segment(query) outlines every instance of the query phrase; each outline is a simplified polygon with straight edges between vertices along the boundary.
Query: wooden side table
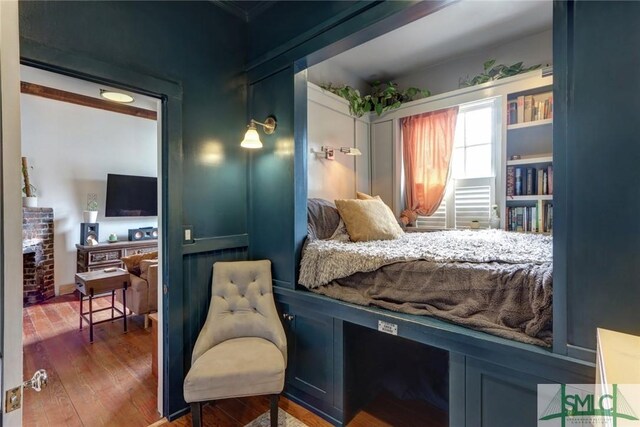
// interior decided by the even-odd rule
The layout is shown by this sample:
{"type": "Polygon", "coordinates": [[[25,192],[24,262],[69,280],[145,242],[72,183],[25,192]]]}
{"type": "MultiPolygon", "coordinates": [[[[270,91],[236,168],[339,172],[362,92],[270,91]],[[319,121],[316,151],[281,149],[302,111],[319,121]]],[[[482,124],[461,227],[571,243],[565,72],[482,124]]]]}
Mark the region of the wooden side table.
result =
{"type": "Polygon", "coordinates": [[[114,271],[99,270],[75,274],[76,288],[79,293],[80,307],[80,329],[82,329],[84,319],[89,325],[90,331],[90,342],[93,343],[93,329],[94,325],[120,319],[123,319],[125,333],[127,332],[126,297],[126,291],[130,282],[130,277],[128,272],[119,268],[114,271]],[[97,310],[93,310],[93,298],[97,296],[102,296],[107,295],[111,292],[111,306],[97,310]],[[92,314],[106,310],[111,310],[111,317],[102,321],[94,322],[92,314]],[[115,291],[122,288],[123,296],[123,311],[115,307],[115,291]],[[86,298],[89,302],[89,310],[85,312],[83,303],[86,298]],[[116,311],[121,315],[115,316],[116,311]]]}

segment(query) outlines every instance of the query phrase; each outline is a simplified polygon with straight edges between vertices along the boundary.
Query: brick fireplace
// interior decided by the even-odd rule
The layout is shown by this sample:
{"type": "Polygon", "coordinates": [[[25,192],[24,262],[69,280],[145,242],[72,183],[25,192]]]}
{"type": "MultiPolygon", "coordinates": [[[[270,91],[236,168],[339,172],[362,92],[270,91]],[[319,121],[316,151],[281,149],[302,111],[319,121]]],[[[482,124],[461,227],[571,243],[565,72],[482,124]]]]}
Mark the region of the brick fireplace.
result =
{"type": "Polygon", "coordinates": [[[31,208],[23,207],[23,304],[26,306],[38,303],[54,296],[55,292],[54,277],[54,239],[53,208],[31,208]]]}

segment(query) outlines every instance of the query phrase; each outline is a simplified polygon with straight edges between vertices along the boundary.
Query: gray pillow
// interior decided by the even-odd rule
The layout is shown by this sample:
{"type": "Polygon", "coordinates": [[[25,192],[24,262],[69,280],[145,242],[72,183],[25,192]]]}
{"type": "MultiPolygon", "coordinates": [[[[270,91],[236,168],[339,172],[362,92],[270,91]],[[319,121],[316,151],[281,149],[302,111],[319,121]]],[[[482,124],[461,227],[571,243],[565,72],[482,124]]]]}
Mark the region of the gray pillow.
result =
{"type": "Polygon", "coordinates": [[[320,239],[322,240],[330,238],[338,227],[340,220],[340,216],[334,203],[323,199],[313,198],[308,199],[307,207],[308,219],[308,238],[313,240],[320,239]]]}

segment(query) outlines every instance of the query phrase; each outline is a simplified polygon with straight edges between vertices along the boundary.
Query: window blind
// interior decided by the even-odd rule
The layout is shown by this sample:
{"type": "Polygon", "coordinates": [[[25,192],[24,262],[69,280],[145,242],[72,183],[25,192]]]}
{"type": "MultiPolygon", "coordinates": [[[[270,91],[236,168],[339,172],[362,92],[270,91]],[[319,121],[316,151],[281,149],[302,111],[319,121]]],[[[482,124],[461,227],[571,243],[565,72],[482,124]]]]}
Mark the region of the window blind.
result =
{"type": "Polygon", "coordinates": [[[446,203],[444,198],[437,210],[430,216],[418,216],[416,222],[416,226],[420,228],[435,229],[445,229],[447,224],[446,223],[446,203]]]}
{"type": "Polygon", "coordinates": [[[455,228],[469,228],[472,220],[478,220],[481,228],[489,228],[489,223],[491,208],[491,197],[492,189],[490,185],[485,185],[471,186],[459,185],[457,181],[454,193],[455,219],[455,228]]]}

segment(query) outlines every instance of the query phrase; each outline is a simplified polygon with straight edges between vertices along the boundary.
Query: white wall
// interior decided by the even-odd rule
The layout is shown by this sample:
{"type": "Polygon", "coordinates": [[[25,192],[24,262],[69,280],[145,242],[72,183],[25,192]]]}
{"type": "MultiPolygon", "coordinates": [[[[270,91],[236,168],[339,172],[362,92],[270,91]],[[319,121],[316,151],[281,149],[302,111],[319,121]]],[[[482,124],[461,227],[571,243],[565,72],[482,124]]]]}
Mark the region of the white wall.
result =
{"type": "Polygon", "coordinates": [[[544,66],[552,63],[552,30],[542,32],[499,45],[485,48],[467,55],[447,60],[439,64],[412,71],[392,79],[398,83],[400,88],[416,87],[429,89],[433,95],[448,92],[459,88],[459,78],[472,77],[479,74],[483,71],[483,63],[490,59],[496,59],[498,64],[512,65],[523,60],[525,66],[540,64],[544,66]]]}
{"type": "Polygon", "coordinates": [[[107,173],[148,176],[157,176],[157,125],[155,121],[83,106],[22,94],[21,98],[22,126],[22,155],[26,157],[33,168],[30,172],[31,182],[38,188],[38,206],[54,208],[54,226],[55,276],[56,294],[61,285],[73,284],[76,270],[76,244],[80,242],[79,231],[88,193],[98,194],[99,212],[98,216],[100,241],[104,242],[111,233],[117,233],[119,240],[127,240],[127,229],[146,226],[157,226],[157,218],[104,218],[107,173]]]}
{"type": "Polygon", "coordinates": [[[369,193],[370,187],[369,147],[368,124],[365,116],[361,119],[356,119],[349,114],[347,101],[325,91],[310,83],[308,87],[308,186],[308,198],[321,198],[332,201],[336,199],[355,198],[357,191],[369,193]],[[322,146],[332,146],[335,151],[335,160],[329,160],[315,154],[314,152],[320,152],[322,146]],[[338,151],[342,147],[357,147],[361,152],[362,156],[350,156],[338,151]]]}

